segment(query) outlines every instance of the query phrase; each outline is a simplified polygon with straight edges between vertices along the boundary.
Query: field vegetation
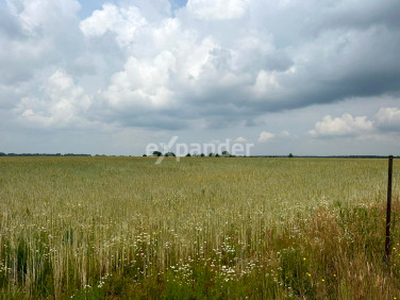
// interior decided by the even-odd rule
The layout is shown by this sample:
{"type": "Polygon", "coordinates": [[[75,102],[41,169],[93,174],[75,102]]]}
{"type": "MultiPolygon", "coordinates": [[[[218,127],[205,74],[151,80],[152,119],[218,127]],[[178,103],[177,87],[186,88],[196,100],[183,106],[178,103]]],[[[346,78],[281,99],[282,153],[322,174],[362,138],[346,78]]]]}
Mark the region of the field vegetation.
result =
{"type": "Polygon", "coordinates": [[[387,172],[387,159],[220,158],[182,158],[179,164],[172,158],[165,158],[160,165],[154,165],[155,158],[101,157],[1,157],[0,162],[0,299],[42,298],[69,299],[163,298],[168,299],[224,299],[233,298],[298,299],[400,299],[400,207],[398,182],[400,166],[394,165],[391,256],[388,265],[384,261],[387,172]]]}

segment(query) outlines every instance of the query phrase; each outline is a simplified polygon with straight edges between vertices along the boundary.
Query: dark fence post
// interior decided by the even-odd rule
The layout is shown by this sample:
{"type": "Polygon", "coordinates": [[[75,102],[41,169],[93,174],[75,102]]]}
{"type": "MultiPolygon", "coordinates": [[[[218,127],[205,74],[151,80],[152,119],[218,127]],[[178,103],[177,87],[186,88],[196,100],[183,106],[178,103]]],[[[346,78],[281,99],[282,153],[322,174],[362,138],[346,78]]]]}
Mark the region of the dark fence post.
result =
{"type": "Polygon", "coordinates": [[[392,184],[392,178],[393,160],[393,156],[391,155],[389,157],[388,176],[388,180],[387,201],[387,205],[386,226],[386,232],[385,253],[385,261],[387,262],[389,261],[390,249],[390,232],[391,212],[391,204],[392,184]]]}

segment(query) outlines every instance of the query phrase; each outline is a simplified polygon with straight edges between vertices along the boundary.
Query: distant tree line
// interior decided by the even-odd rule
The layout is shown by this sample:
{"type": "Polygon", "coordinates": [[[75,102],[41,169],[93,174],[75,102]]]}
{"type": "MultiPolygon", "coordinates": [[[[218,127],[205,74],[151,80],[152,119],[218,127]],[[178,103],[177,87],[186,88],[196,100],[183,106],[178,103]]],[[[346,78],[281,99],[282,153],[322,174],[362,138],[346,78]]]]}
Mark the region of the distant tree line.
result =
{"type": "MultiPolygon", "coordinates": [[[[302,158],[353,158],[386,158],[389,156],[381,155],[356,155],[318,156],[307,156],[305,155],[295,156],[291,153],[288,155],[265,155],[247,156],[249,157],[280,158],[284,157],[288,157],[293,158],[293,157],[302,158]]],[[[62,156],[66,157],[71,156],[84,156],[89,157],[93,155],[90,154],[80,153],[67,153],[65,154],[57,153],[9,153],[0,152],[0,157],[8,156],[12,157],[17,156],[62,156]]],[[[237,157],[236,155],[232,155],[227,151],[222,151],[222,154],[214,153],[210,153],[206,156],[211,157],[237,157]]],[[[175,153],[171,152],[168,152],[164,154],[158,151],[154,151],[151,156],[157,156],[176,157],[175,153]]],[[[185,157],[206,157],[205,153],[198,154],[192,153],[187,153],[185,157]]],[[[124,155],[113,155],[97,154],[93,156],[122,156],[124,155]]],[[[400,158],[400,156],[393,156],[396,158],[400,158]]],[[[144,157],[148,156],[145,153],[143,156],[144,157]]],[[[245,156],[238,156],[241,157],[247,157],[245,156]]]]}
{"type": "MultiPolygon", "coordinates": [[[[245,156],[238,156],[230,154],[227,150],[221,152],[221,154],[215,153],[209,153],[207,156],[210,157],[247,157],[245,156]]],[[[176,154],[172,152],[168,152],[164,154],[162,152],[158,151],[153,151],[152,156],[155,157],[165,156],[166,157],[174,157],[177,155],[176,154]]],[[[188,153],[184,156],[189,157],[206,157],[206,155],[203,153],[199,154],[195,153],[188,153]]],[[[286,157],[288,156],[250,156],[253,157],[286,157]]],[[[293,157],[294,157],[292,153],[290,153],[288,157],[293,157]]],[[[141,156],[146,157],[147,157],[146,153],[141,156]]]]}
{"type": "MultiPolygon", "coordinates": [[[[292,158],[296,157],[299,158],[352,158],[350,159],[359,158],[386,158],[389,156],[379,155],[346,155],[318,156],[294,155],[291,153],[288,155],[259,155],[249,156],[247,157],[261,158],[282,158],[287,157],[292,158]]],[[[238,156],[230,154],[228,151],[222,151],[222,154],[214,153],[209,153],[207,156],[210,157],[245,157],[247,156],[238,156]]],[[[159,151],[155,151],[151,154],[156,157],[163,156],[169,156],[173,157],[177,156],[172,152],[169,152],[164,154],[159,151]]],[[[205,157],[206,155],[203,153],[199,154],[195,154],[187,153],[185,157],[205,157]]],[[[143,156],[144,157],[148,156],[145,153],[143,156]]],[[[394,156],[395,158],[399,158],[400,156],[394,156]]]]}
{"type": "MultiPolygon", "coordinates": [[[[209,152],[208,157],[238,157],[235,155],[230,154],[228,151],[222,151],[222,153],[221,154],[215,153],[210,153],[209,152]]],[[[153,151],[152,156],[158,157],[162,156],[169,157],[175,157],[176,155],[176,154],[172,152],[168,152],[164,154],[162,152],[158,151],[153,151]]],[[[188,153],[187,152],[186,157],[205,157],[207,156],[203,153],[199,154],[193,153],[188,153]]],[[[147,157],[147,155],[143,153],[143,157],[147,157]]]]}
{"type": "Polygon", "coordinates": [[[91,156],[91,154],[82,154],[68,153],[64,154],[58,153],[53,154],[45,153],[8,153],[0,152],[0,156],[91,156]]]}

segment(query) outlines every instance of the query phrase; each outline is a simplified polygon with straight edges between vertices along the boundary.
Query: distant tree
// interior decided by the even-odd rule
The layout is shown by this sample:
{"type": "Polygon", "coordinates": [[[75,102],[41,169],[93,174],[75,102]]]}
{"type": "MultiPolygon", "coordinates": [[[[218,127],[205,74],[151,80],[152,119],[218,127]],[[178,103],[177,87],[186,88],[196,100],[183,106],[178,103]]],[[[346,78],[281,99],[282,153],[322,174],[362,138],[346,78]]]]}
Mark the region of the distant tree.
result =
{"type": "Polygon", "coordinates": [[[229,157],[230,155],[230,153],[229,152],[225,150],[224,152],[223,150],[221,156],[225,157],[229,157]]]}
{"type": "Polygon", "coordinates": [[[189,153],[185,156],[187,157],[191,157],[191,154],[189,153]]]}
{"type": "Polygon", "coordinates": [[[0,152],[0,156],[6,156],[6,154],[2,152],[0,152]]]}
{"type": "Polygon", "coordinates": [[[214,156],[216,157],[220,157],[220,155],[218,153],[214,156]]]}
{"type": "Polygon", "coordinates": [[[145,154],[143,154],[142,157],[147,157],[147,155],[145,154]]]}
{"type": "Polygon", "coordinates": [[[159,151],[153,151],[153,156],[158,156],[158,157],[162,155],[163,154],[159,151]]]}
{"type": "Polygon", "coordinates": [[[200,156],[202,157],[205,157],[205,154],[203,153],[202,152],[200,156]]]}
{"type": "Polygon", "coordinates": [[[290,153],[288,157],[291,158],[293,158],[294,157],[292,153],[290,153]]]}
{"type": "Polygon", "coordinates": [[[208,157],[209,155],[209,157],[213,157],[213,153],[209,153],[208,157]]]}
{"type": "Polygon", "coordinates": [[[172,152],[168,152],[164,154],[166,155],[164,156],[169,157],[175,157],[176,155],[172,152]]]}

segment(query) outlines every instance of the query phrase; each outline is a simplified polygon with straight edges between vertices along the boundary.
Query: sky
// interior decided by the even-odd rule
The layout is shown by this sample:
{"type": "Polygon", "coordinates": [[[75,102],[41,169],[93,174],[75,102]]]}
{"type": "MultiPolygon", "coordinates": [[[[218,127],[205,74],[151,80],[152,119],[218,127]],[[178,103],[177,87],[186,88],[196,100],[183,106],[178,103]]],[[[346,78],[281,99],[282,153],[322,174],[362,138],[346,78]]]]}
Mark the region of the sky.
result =
{"type": "Polygon", "coordinates": [[[31,153],[76,153],[130,155],[142,155],[150,143],[167,143],[176,135],[179,143],[252,143],[252,155],[370,155],[400,155],[400,17],[400,1],[396,0],[275,0],[109,0],[0,0],[0,152],[31,153]]]}

